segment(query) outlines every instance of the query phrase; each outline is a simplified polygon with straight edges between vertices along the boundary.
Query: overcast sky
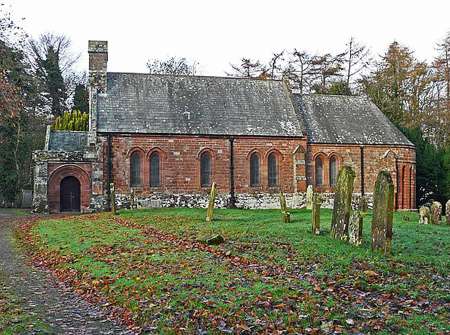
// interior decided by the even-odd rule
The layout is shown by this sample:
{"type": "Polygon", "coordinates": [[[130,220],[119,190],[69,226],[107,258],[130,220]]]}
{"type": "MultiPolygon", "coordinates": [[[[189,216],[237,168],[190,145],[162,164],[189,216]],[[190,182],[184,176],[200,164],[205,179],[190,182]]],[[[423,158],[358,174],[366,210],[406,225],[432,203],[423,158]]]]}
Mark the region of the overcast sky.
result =
{"type": "Polygon", "coordinates": [[[63,33],[71,38],[75,52],[82,53],[78,69],[87,70],[87,40],[92,39],[104,39],[109,41],[109,71],[146,72],[145,62],[149,58],[161,58],[174,55],[196,60],[200,63],[200,73],[206,75],[223,75],[231,63],[238,63],[242,56],[257,58],[264,62],[270,58],[272,51],[295,48],[313,53],[342,51],[351,35],[371,48],[375,55],[382,53],[390,42],[396,40],[414,49],[419,59],[432,59],[436,44],[450,29],[450,0],[316,0],[298,1],[277,0],[269,1],[229,0],[218,1],[210,0],[149,0],[145,1],[83,0],[71,1],[53,0],[0,0],[9,6],[15,17],[26,17],[22,25],[28,33],[35,37],[44,32],[63,33]]]}

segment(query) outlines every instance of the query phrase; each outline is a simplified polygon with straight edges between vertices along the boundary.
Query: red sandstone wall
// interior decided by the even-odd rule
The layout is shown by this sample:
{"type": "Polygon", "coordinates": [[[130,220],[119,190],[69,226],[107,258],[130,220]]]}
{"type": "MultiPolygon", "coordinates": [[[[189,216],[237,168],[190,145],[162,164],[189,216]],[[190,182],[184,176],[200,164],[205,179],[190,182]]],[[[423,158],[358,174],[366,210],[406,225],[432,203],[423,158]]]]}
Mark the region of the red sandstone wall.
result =
{"type": "MultiPolygon", "coordinates": [[[[142,186],[133,189],[138,193],[146,193],[154,191],[165,191],[177,193],[204,193],[208,189],[200,187],[200,153],[204,150],[209,150],[212,155],[212,179],[217,185],[220,193],[229,193],[229,169],[230,145],[228,139],[187,136],[175,136],[171,137],[163,136],[114,136],[112,141],[114,154],[113,163],[113,173],[115,186],[117,191],[126,193],[130,191],[129,181],[130,177],[129,161],[130,155],[135,150],[141,153],[141,174],[142,186]],[[161,187],[155,188],[149,188],[149,156],[155,150],[159,151],[161,159],[161,187]]],[[[235,169],[235,189],[236,193],[275,192],[281,188],[284,192],[294,192],[294,179],[293,152],[297,146],[301,145],[306,149],[306,139],[261,138],[241,137],[234,140],[235,169]],[[270,152],[275,152],[278,160],[279,187],[269,188],[267,180],[267,157],[270,152]],[[249,159],[250,153],[255,151],[260,155],[260,177],[261,185],[257,187],[250,187],[249,159]]]]}
{"type": "MultiPolygon", "coordinates": [[[[385,170],[390,171],[393,181],[396,186],[396,200],[397,208],[415,208],[415,150],[409,147],[381,146],[370,146],[366,145],[364,148],[364,183],[365,193],[372,193],[379,170],[385,170]]],[[[329,157],[334,154],[338,158],[339,166],[345,163],[350,164],[355,168],[356,175],[354,192],[361,192],[361,157],[359,145],[339,145],[309,144],[307,154],[307,174],[308,184],[315,184],[314,172],[315,170],[315,159],[318,155],[323,158],[324,166],[324,186],[316,188],[320,191],[331,192],[333,191],[329,184],[328,172],[329,166],[329,157]]]]}

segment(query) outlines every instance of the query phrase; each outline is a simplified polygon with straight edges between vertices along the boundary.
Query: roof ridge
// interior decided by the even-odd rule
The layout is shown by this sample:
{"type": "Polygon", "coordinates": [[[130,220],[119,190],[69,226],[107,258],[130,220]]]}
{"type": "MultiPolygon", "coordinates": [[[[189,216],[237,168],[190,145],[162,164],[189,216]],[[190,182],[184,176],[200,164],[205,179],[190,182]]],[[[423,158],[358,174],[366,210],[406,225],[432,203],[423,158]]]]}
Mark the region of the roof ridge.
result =
{"type": "Polygon", "coordinates": [[[293,93],[294,95],[307,96],[329,97],[350,98],[359,98],[368,99],[368,97],[364,95],[346,95],[332,94],[314,93],[306,93],[308,94],[302,93],[293,93]]]}
{"type": "Polygon", "coordinates": [[[253,77],[240,77],[224,76],[202,75],[186,75],[164,74],[157,74],[137,72],[125,72],[109,71],[106,73],[111,74],[119,74],[140,75],[144,76],[165,77],[177,77],[184,78],[182,77],[191,78],[207,78],[228,79],[243,80],[254,81],[277,82],[283,82],[283,80],[281,79],[268,79],[253,77]]]}

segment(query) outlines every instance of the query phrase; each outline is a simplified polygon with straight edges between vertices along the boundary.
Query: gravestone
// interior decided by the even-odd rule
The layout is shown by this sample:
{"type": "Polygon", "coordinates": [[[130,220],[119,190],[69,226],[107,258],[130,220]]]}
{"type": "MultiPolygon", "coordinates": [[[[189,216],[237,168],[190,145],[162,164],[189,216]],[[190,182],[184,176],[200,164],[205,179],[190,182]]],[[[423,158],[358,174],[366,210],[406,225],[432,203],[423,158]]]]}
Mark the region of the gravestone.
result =
{"type": "Polygon", "coordinates": [[[419,223],[424,224],[429,224],[430,222],[430,211],[429,207],[425,206],[421,206],[419,210],[419,223]]]}
{"type": "Polygon", "coordinates": [[[372,224],[372,250],[380,250],[387,254],[391,253],[392,237],[392,230],[394,206],[394,187],[392,179],[388,171],[381,171],[378,175],[375,185],[374,196],[374,202],[372,224]]]}
{"type": "Polygon", "coordinates": [[[209,196],[209,200],[208,204],[206,220],[207,222],[211,222],[213,219],[213,211],[217,194],[216,188],[216,184],[213,182],[209,196]]]}
{"type": "Polygon", "coordinates": [[[312,232],[315,236],[320,234],[320,210],[322,202],[322,199],[319,193],[314,193],[312,199],[313,199],[312,204],[312,212],[311,216],[312,228],[312,232]]]}
{"type": "Polygon", "coordinates": [[[431,218],[431,223],[434,224],[440,224],[442,210],[442,206],[440,202],[436,201],[433,201],[431,207],[430,212],[431,218]]]}
{"type": "Polygon", "coordinates": [[[134,189],[131,189],[131,194],[130,205],[131,209],[136,209],[137,207],[136,198],[135,194],[134,189]]]}
{"type": "Polygon", "coordinates": [[[115,215],[117,214],[116,209],[115,192],[115,188],[114,183],[110,183],[110,206],[112,214],[115,215]]]}
{"type": "Polygon", "coordinates": [[[446,219],[447,225],[450,225],[450,200],[448,200],[446,204],[446,219]]]}
{"type": "Polygon", "coordinates": [[[279,197],[280,201],[280,205],[282,217],[282,219],[284,223],[290,223],[290,213],[288,210],[285,197],[283,193],[281,192],[280,191],[279,197]]]}
{"type": "Polygon", "coordinates": [[[348,229],[351,210],[351,205],[353,190],[353,185],[355,177],[355,173],[350,166],[343,166],[339,172],[335,189],[335,194],[333,212],[331,226],[331,236],[336,239],[348,240],[348,229]]]}
{"type": "Polygon", "coordinates": [[[22,189],[21,206],[21,208],[31,208],[32,206],[32,199],[33,197],[32,190],[22,189]]]}
{"type": "Polygon", "coordinates": [[[306,208],[308,209],[312,209],[313,203],[313,197],[314,193],[313,191],[313,187],[314,186],[310,185],[307,187],[306,198],[306,208]]]}
{"type": "Polygon", "coordinates": [[[363,223],[363,218],[367,213],[367,202],[366,197],[362,196],[359,203],[358,208],[353,211],[352,212],[349,223],[349,243],[356,245],[362,245],[363,223]]]}

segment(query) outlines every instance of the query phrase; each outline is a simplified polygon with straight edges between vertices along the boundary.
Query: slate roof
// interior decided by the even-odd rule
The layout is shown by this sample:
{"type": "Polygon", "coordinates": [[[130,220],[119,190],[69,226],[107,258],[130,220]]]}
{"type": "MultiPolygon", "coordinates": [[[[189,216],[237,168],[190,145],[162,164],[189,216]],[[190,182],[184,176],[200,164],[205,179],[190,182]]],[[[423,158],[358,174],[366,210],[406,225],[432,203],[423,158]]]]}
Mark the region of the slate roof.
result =
{"type": "Polygon", "coordinates": [[[296,136],[304,136],[305,128],[292,103],[289,92],[282,81],[198,76],[180,76],[125,73],[107,73],[107,93],[98,95],[97,116],[97,128],[99,132],[114,132],[160,134],[225,135],[296,136]]]}
{"type": "Polygon", "coordinates": [[[87,132],[83,131],[51,131],[49,137],[48,150],[53,151],[82,151],[86,148],[87,144],[87,132]]]}
{"type": "Polygon", "coordinates": [[[359,144],[378,144],[401,145],[414,146],[388,119],[368,98],[360,96],[309,95],[305,95],[293,94],[293,100],[297,110],[303,116],[303,122],[306,126],[307,136],[309,142],[314,143],[359,144]]]}

